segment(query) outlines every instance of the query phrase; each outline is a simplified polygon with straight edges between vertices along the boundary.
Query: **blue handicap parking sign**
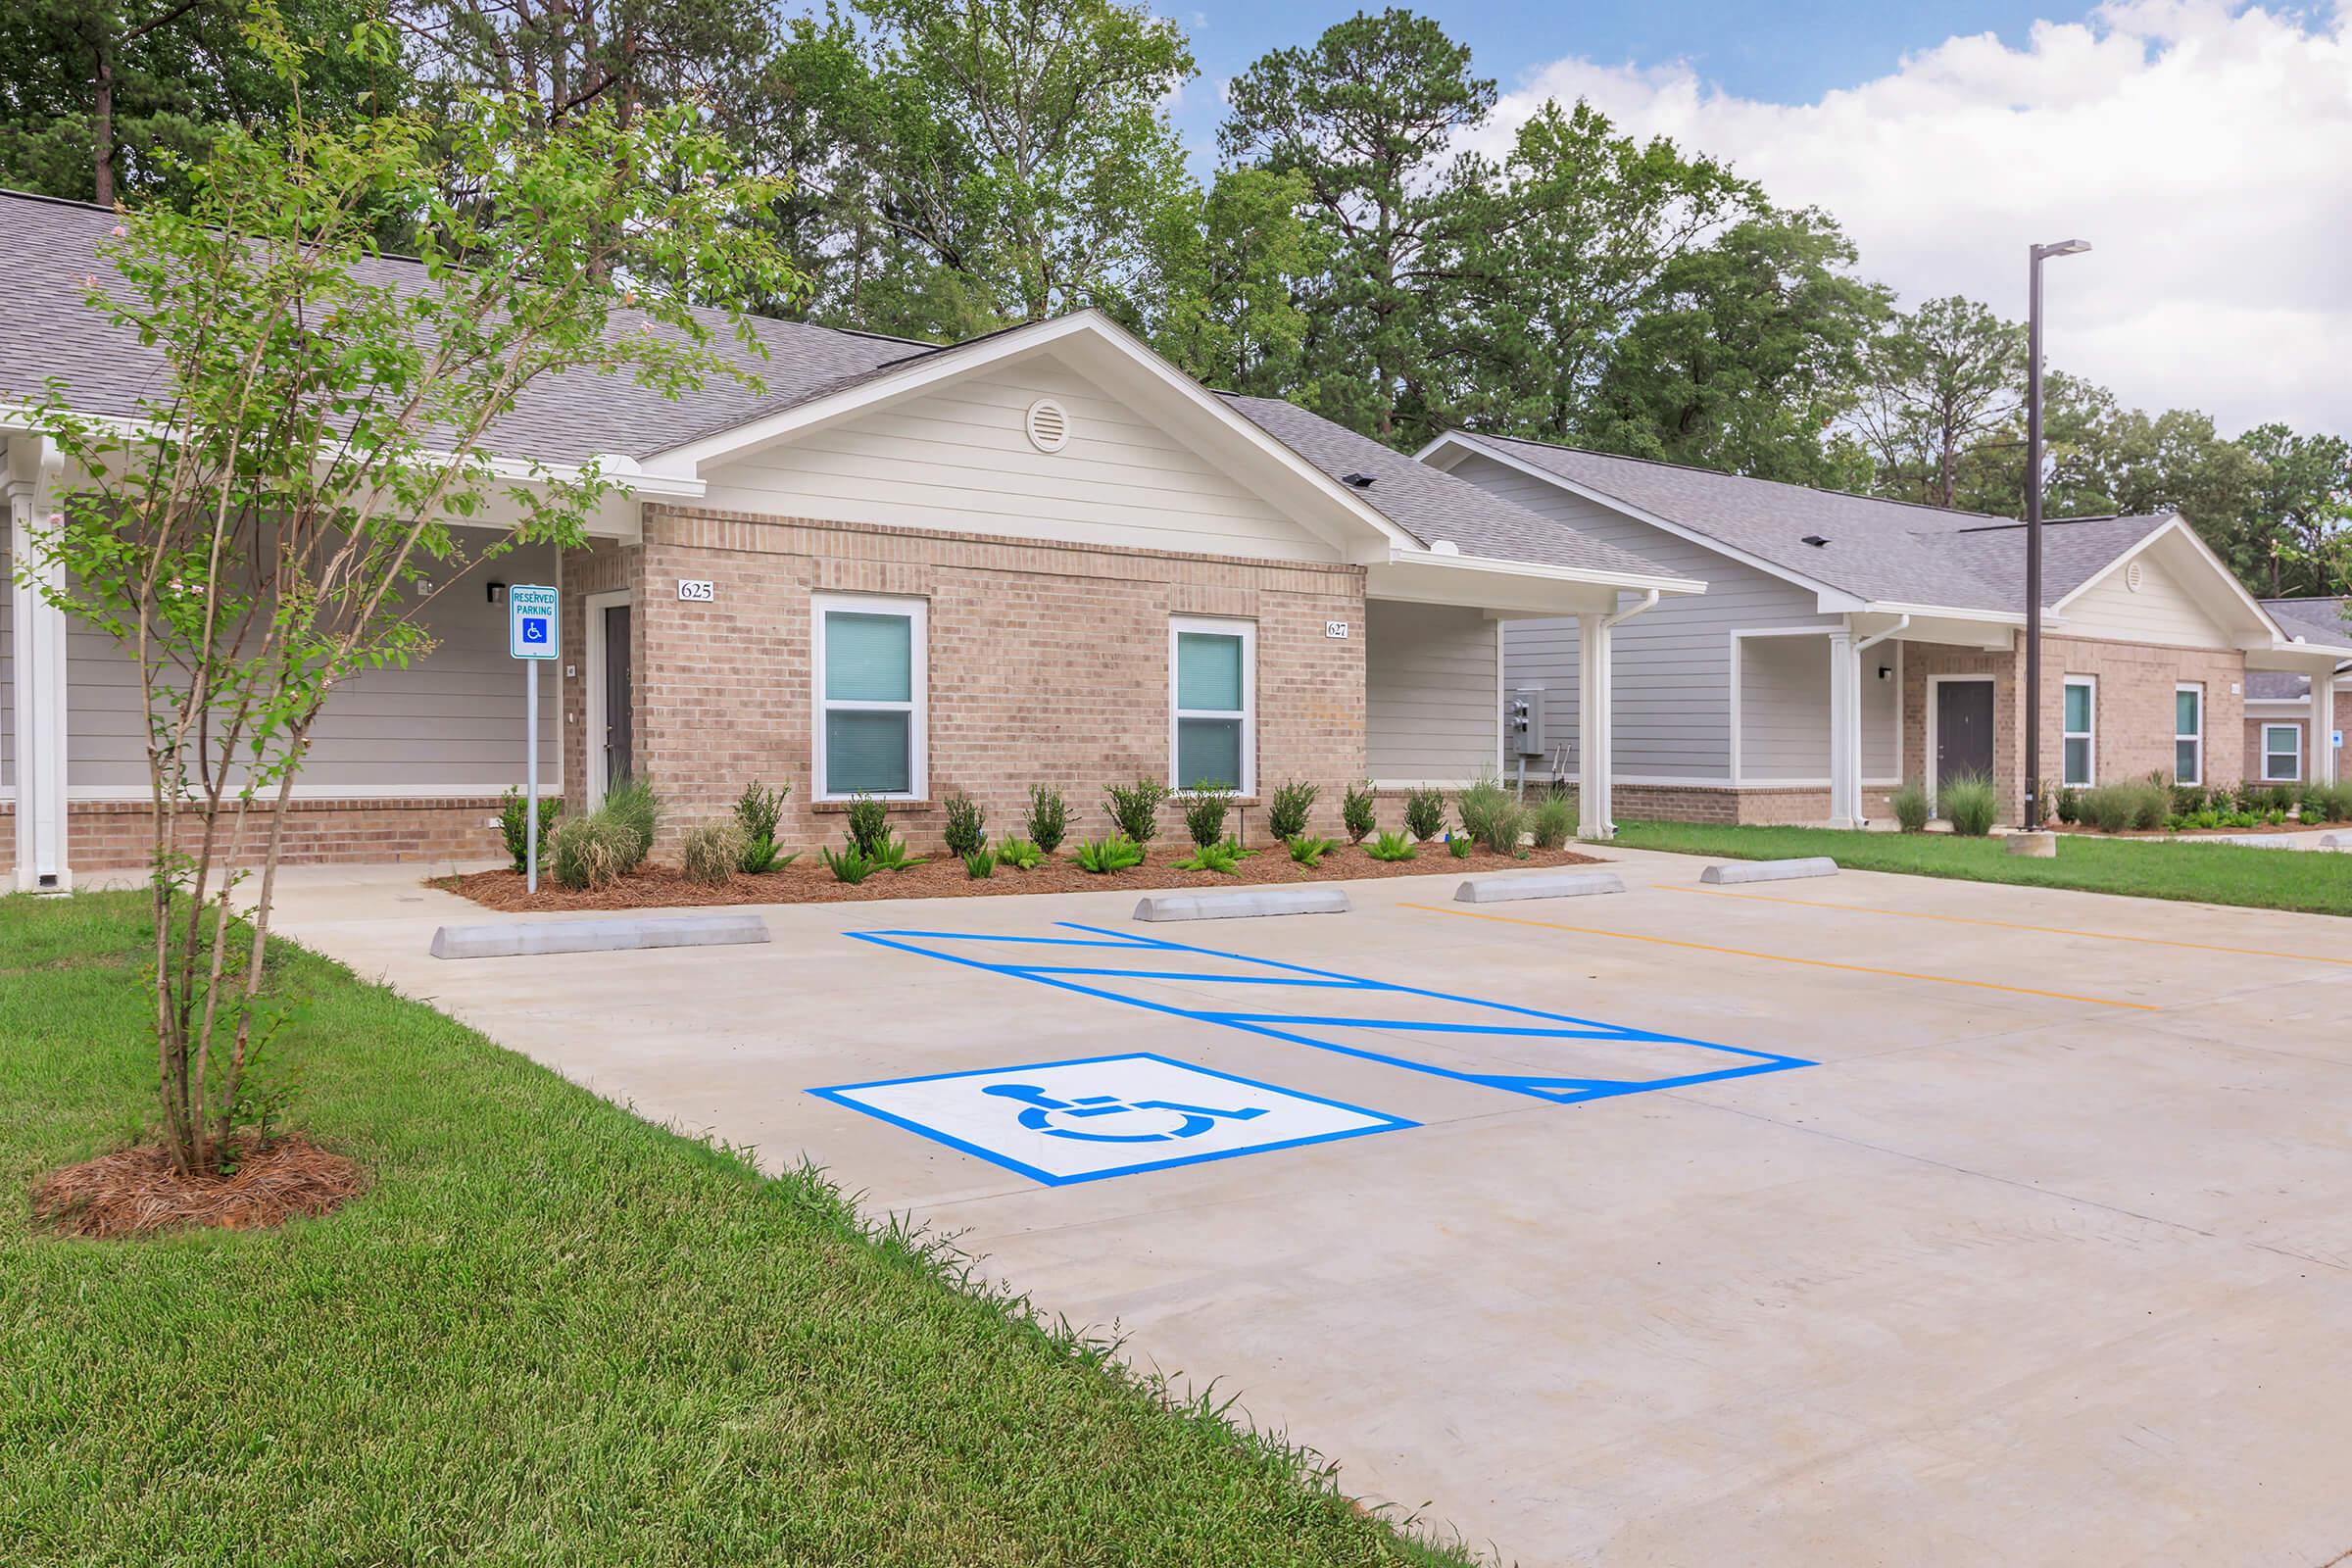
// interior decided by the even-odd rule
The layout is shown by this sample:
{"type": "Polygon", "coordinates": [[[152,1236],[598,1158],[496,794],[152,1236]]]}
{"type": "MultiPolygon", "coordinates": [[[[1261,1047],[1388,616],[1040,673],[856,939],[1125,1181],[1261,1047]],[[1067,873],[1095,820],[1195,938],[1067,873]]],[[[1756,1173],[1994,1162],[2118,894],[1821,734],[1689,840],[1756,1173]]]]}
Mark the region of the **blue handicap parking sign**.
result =
{"type": "Polygon", "coordinates": [[[544,645],[548,639],[548,620],[541,616],[524,616],[521,622],[521,635],[523,643],[544,645]]]}
{"type": "Polygon", "coordinates": [[[1415,1125],[1405,1119],[1143,1053],[812,1089],[808,1093],[1053,1186],[1343,1139],[1415,1125]]]}

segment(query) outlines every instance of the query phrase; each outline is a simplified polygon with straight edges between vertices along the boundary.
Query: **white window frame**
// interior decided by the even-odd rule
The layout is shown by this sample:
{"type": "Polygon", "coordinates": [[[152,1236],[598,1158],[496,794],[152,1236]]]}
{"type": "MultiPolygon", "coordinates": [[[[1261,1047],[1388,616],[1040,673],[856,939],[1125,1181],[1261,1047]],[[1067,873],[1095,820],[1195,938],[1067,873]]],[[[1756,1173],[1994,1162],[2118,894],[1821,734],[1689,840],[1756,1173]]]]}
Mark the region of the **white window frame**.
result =
{"type": "Polygon", "coordinates": [[[2093,788],[2097,782],[2097,720],[2098,697],[2096,676],[2067,674],[2062,681],[2061,726],[2061,788],[2093,788]],[[2089,692],[2088,727],[2081,732],[2067,728],[2065,692],[2079,685],[2089,692]],[[2068,743],[2079,738],[2086,741],[2086,761],[2085,776],[2080,779],[2068,777],[2065,768],[2068,743]]]}
{"type": "Polygon", "coordinates": [[[814,594],[810,602],[812,754],[811,800],[828,802],[853,800],[858,792],[838,793],[826,790],[826,719],[829,711],[902,711],[909,714],[909,790],[876,794],[874,799],[918,802],[928,800],[927,692],[928,684],[927,600],[858,594],[814,594]],[[828,612],[905,615],[910,622],[910,701],[902,703],[859,700],[829,700],[825,695],[825,623],[828,612]]]}
{"type": "Polygon", "coordinates": [[[1229,718],[1236,715],[1229,710],[1182,710],[1178,705],[1178,658],[1181,634],[1188,633],[1240,637],[1243,661],[1240,753],[1241,772],[1237,794],[1245,799],[1256,797],[1255,759],[1255,621],[1229,617],[1170,616],[1167,651],[1169,715],[1167,735],[1167,770],[1170,787],[1179,797],[1190,796],[1190,782],[1177,779],[1179,725],[1184,718],[1229,718]]]}
{"type": "Polygon", "coordinates": [[[2304,777],[2304,729],[2299,722],[2265,721],[2259,725],[2261,748],[2261,780],[2266,783],[2299,783],[2304,777]],[[2273,732],[2282,730],[2290,734],[2292,742],[2287,754],[2293,758],[2293,772],[2283,776],[2272,774],[2270,764],[2275,752],[2271,742],[2273,732]]]}
{"type": "Polygon", "coordinates": [[[2202,787],[2206,755],[2205,740],[2208,713],[2204,683],[2179,682],[2176,687],[2175,730],[2174,734],[2176,772],[2180,742],[2194,742],[2197,769],[2196,777],[2177,777],[2175,782],[2194,787],[2202,787]],[[2183,692],[2195,693],[2197,701],[2197,728],[2193,733],[2180,730],[2178,720],[2178,695],[2183,692]]]}

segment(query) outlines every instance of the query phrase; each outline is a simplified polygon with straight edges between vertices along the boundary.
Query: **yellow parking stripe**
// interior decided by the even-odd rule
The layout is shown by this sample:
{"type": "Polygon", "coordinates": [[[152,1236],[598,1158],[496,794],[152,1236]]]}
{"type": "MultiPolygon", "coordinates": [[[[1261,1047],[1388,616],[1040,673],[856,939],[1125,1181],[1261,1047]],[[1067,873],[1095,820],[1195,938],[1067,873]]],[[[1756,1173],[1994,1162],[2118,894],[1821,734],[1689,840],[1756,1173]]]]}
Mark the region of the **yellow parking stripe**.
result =
{"type": "Polygon", "coordinates": [[[2003,984],[1752,951],[1673,938],[1606,930],[1526,918],[1405,903],[1396,906],[1429,912],[1458,916],[1791,964],[2029,996],[2132,1010],[2160,1011],[2156,1005],[2003,984]]]}
{"type": "Polygon", "coordinates": [[[2146,945],[2155,945],[2197,951],[2352,966],[2352,957],[2329,956],[2067,928],[1974,917],[1965,917],[1912,910],[1887,909],[1776,896],[1733,893],[1694,887],[1669,887],[1670,891],[1849,912],[1892,916],[2146,945]]]}

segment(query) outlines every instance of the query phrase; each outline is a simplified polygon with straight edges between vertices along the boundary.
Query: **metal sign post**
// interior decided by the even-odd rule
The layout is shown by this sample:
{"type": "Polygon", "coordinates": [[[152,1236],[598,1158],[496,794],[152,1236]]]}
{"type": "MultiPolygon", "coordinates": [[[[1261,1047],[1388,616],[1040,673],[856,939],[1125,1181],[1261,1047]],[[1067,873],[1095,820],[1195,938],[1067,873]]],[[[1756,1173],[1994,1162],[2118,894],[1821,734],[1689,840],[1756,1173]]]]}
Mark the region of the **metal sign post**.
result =
{"type": "Polygon", "coordinates": [[[526,663],[526,892],[536,895],[538,883],[538,808],[539,775],[538,665],[559,656],[559,593],[555,587],[514,585],[507,589],[510,617],[510,656],[526,663]]]}

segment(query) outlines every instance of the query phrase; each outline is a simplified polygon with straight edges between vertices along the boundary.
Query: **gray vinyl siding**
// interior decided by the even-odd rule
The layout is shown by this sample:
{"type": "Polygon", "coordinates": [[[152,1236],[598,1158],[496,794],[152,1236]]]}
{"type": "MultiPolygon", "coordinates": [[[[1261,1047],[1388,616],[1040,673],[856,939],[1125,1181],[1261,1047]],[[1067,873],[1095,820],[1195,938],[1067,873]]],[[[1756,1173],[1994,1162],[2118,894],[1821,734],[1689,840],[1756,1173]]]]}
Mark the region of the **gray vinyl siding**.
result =
{"type": "Polygon", "coordinates": [[[1366,756],[1370,777],[1383,782],[1465,781],[1497,767],[1500,714],[1497,681],[1497,623],[1476,610],[1373,600],[1365,608],[1366,756]]]}
{"type": "MultiPolygon", "coordinates": [[[[524,778],[524,670],[506,652],[506,609],[486,602],[485,581],[556,583],[557,560],[552,548],[528,547],[505,555],[445,588],[423,616],[436,646],[407,666],[367,670],[329,695],[296,788],[310,797],[350,790],[371,796],[493,794],[524,778]]],[[[69,625],[68,791],[106,798],[134,793],[147,784],[136,664],[108,635],[77,623],[69,625]]],[[[561,664],[540,674],[541,775],[548,788],[560,781],[561,664]]],[[[566,648],[563,660],[577,663],[583,651],[566,648]]]]}
{"type": "Polygon", "coordinates": [[[1829,639],[1825,636],[1742,638],[1739,661],[1740,701],[1740,731],[1741,783],[1828,779],[1830,772],[1830,724],[1829,639]]]}
{"type": "MultiPolygon", "coordinates": [[[[1626,777],[1723,781],[1730,777],[1731,633],[1737,629],[1830,625],[1836,618],[1817,612],[1815,594],[1483,457],[1470,456],[1449,471],[1533,511],[1635,553],[1671,572],[1707,582],[1705,595],[1663,598],[1657,607],[1619,627],[1615,634],[1615,768],[1626,777]]],[[[1575,618],[1510,620],[1505,629],[1506,684],[1545,686],[1546,735],[1554,754],[1574,771],[1578,713],[1579,631],[1575,618]]]]}

